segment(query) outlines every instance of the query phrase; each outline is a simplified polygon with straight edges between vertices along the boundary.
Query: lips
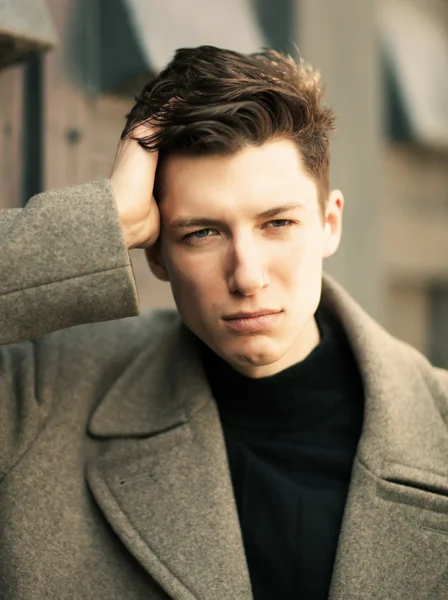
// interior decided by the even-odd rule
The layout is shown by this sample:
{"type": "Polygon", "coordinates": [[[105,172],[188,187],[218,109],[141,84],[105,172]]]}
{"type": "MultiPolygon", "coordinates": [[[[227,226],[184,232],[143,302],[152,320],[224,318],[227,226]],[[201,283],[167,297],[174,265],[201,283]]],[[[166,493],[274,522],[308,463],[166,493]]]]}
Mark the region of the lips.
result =
{"type": "Polygon", "coordinates": [[[223,317],[224,320],[245,319],[260,317],[267,315],[275,314],[280,312],[279,310],[269,309],[263,309],[256,312],[248,313],[250,312],[240,312],[230,315],[223,317]]]}
{"type": "Polygon", "coordinates": [[[233,315],[222,318],[227,328],[238,334],[251,334],[258,333],[269,330],[276,326],[284,311],[267,312],[265,311],[258,311],[251,313],[236,313],[233,315]]]}

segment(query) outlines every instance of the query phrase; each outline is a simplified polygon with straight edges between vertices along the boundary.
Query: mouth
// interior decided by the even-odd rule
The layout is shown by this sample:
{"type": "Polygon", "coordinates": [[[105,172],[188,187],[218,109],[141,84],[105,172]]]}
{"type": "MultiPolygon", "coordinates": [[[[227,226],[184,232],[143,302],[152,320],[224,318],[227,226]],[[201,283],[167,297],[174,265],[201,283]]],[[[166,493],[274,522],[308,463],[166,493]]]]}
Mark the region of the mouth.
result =
{"type": "Polygon", "coordinates": [[[259,332],[273,327],[281,316],[283,312],[282,310],[263,310],[251,313],[246,313],[242,312],[224,317],[222,318],[226,326],[235,332],[246,334],[259,332]]]}
{"type": "Polygon", "coordinates": [[[249,319],[266,316],[267,315],[277,314],[281,312],[280,310],[270,309],[263,309],[256,312],[240,312],[230,315],[223,317],[223,320],[249,319]]]}

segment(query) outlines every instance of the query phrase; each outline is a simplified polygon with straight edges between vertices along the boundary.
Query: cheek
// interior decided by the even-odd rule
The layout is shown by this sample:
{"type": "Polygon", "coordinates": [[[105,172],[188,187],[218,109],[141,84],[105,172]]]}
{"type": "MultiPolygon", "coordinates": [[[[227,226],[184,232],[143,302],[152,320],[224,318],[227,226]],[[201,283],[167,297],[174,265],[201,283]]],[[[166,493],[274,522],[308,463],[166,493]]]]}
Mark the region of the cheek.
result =
{"type": "Polygon", "coordinates": [[[272,271],[286,284],[293,289],[298,286],[301,288],[305,285],[320,280],[322,267],[322,250],[320,242],[320,238],[317,231],[316,235],[311,234],[297,240],[281,249],[281,252],[276,255],[274,260],[271,265],[272,271]]]}
{"type": "Polygon", "coordinates": [[[187,310],[194,310],[194,307],[210,300],[217,289],[221,290],[219,275],[219,267],[213,257],[199,256],[186,256],[174,252],[167,257],[166,263],[174,296],[177,302],[182,304],[187,310]]]}

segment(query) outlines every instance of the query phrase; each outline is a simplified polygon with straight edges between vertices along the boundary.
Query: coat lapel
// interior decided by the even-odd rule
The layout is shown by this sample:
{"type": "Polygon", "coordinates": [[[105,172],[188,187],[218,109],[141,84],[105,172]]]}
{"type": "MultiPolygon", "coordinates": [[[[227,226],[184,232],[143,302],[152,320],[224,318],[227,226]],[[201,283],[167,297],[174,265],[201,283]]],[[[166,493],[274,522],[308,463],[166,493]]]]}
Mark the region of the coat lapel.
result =
{"type": "Polygon", "coordinates": [[[361,371],[365,389],[365,412],[363,429],[357,451],[340,535],[329,600],[353,600],[361,598],[377,598],[445,600],[448,596],[448,442],[446,391],[441,389],[428,362],[414,350],[391,337],[376,323],[333,281],[325,278],[323,292],[323,303],[338,316],[345,330],[361,371]]]}
{"type": "Polygon", "coordinates": [[[136,359],[101,403],[91,419],[90,432],[97,437],[107,437],[106,451],[91,461],[86,474],[96,500],[110,524],[129,550],[169,595],[176,600],[223,598],[252,599],[250,584],[219,417],[194,350],[193,337],[175,322],[167,335],[166,327],[159,343],[154,343],[136,359]]]}

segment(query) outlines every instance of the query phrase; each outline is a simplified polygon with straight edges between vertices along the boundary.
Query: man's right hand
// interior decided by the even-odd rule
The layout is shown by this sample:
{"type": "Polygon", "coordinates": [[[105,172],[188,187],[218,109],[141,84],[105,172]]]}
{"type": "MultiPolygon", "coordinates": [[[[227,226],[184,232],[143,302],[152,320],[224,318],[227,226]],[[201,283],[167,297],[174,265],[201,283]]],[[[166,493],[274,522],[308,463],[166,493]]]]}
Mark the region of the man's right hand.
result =
{"type": "Polygon", "coordinates": [[[116,156],[110,179],[116,200],[126,242],[129,249],[149,247],[155,243],[159,235],[160,227],[160,216],[158,208],[153,196],[154,181],[158,156],[157,151],[151,152],[146,150],[139,145],[137,139],[145,137],[151,134],[154,130],[148,125],[142,124],[133,130],[134,139],[127,137],[121,141],[118,147],[116,156]]]}

